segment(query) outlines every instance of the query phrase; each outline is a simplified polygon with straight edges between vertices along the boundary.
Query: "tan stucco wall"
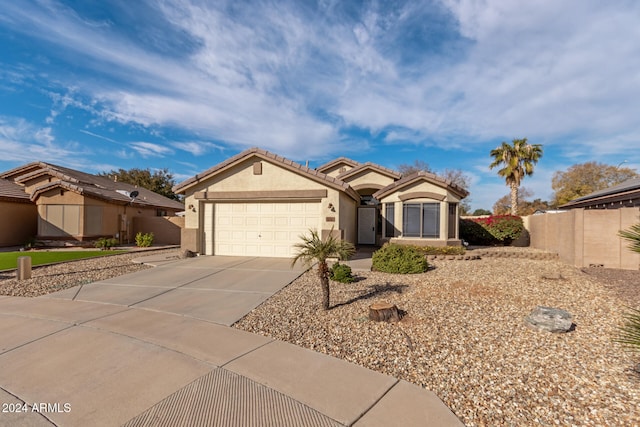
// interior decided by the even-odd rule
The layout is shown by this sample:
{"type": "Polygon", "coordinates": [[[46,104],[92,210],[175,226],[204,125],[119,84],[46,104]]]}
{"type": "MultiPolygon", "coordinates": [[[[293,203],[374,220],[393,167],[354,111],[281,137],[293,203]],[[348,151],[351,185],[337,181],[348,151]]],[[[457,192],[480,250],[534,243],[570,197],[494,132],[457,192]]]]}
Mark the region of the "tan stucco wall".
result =
{"type": "Polygon", "coordinates": [[[177,245],[181,243],[181,232],[184,225],[184,218],[178,217],[137,216],[133,218],[132,227],[132,233],[134,237],[138,232],[145,233],[154,233],[154,244],[177,245]]]}
{"type": "Polygon", "coordinates": [[[334,177],[335,177],[340,174],[348,171],[352,169],[353,169],[353,167],[345,163],[339,163],[322,172],[323,173],[329,176],[334,177]],[[344,170],[340,169],[344,168],[344,170]]]}
{"type": "Polygon", "coordinates": [[[387,176],[375,171],[368,169],[370,170],[364,170],[351,176],[344,179],[344,181],[354,188],[361,186],[372,184],[378,187],[378,189],[385,187],[395,181],[393,178],[387,176]]]}
{"type": "MultiPolygon", "coordinates": [[[[41,223],[45,206],[56,205],[79,206],[79,225],[78,232],[63,237],[79,240],[92,240],[101,237],[114,237],[118,235],[122,243],[132,243],[135,235],[133,231],[133,222],[136,217],[156,217],[157,209],[151,207],[147,208],[143,207],[118,205],[101,200],[83,196],[72,191],[56,188],[41,194],[36,201],[41,223]],[[98,233],[87,233],[85,223],[88,206],[102,208],[101,219],[101,227],[98,233]],[[126,216],[123,227],[120,222],[122,214],[126,216]]],[[[60,237],[62,236],[48,236],[42,233],[41,225],[38,229],[38,236],[43,239],[60,237]]]]}
{"type": "Polygon", "coordinates": [[[37,235],[37,209],[35,204],[27,203],[19,203],[4,201],[0,201],[0,246],[14,246],[23,245],[37,235]]]}
{"type": "Polygon", "coordinates": [[[44,175],[39,177],[28,180],[23,183],[25,190],[28,194],[32,194],[35,188],[52,182],[57,182],[61,180],[57,177],[53,177],[46,175],[44,175]]]}
{"type": "Polygon", "coordinates": [[[445,201],[456,203],[460,201],[459,197],[443,188],[434,184],[424,181],[420,181],[404,187],[401,189],[379,200],[382,202],[396,202],[401,201],[400,197],[403,195],[415,192],[428,192],[440,195],[445,196],[444,202],[445,201]]]}
{"type": "Polygon", "coordinates": [[[530,216],[525,223],[530,234],[531,247],[557,253],[562,261],[577,267],[587,267],[591,265],[601,265],[607,268],[616,268],[636,270],[640,269],[640,255],[628,249],[628,243],[617,235],[618,231],[627,229],[632,225],[640,222],[640,208],[622,208],[620,209],[598,210],[575,209],[561,213],[551,213],[530,216]]]}
{"type": "Polygon", "coordinates": [[[339,221],[340,227],[343,231],[343,238],[351,243],[356,244],[357,234],[357,209],[358,203],[350,197],[345,194],[340,194],[340,202],[339,221]]]}
{"type": "MultiPolygon", "coordinates": [[[[184,248],[192,250],[194,242],[199,246],[197,252],[201,252],[201,232],[195,232],[199,235],[194,238],[192,230],[198,230],[203,223],[204,204],[215,200],[215,192],[246,192],[234,201],[248,202],[273,199],[264,199],[259,192],[326,190],[326,197],[321,198],[319,205],[320,231],[333,229],[340,230],[349,241],[348,235],[354,235],[352,219],[347,219],[350,210],[355,211],[355,201],[342,192],[265,160],[254,157],[246,160],[188,189],[185,193],[185,230],[182,235],[186,238],[184,248]],[[210,194],[211,201],[196,199],[195,194],[205,191],[210,194]],[[258,161],[262,162],[262,173],[258,175],[254,174],[254,163],[258,161]],[[331,212],[330,204],[335,208],[336,212],[331,212]],[[189,205],[193,205],[194,209],[189,209],[189,205]],[[334,217],[334,221],[326,220],[334,217]]],[[[278,199],[284,202],[300,200],[302,199],[278,199]]],[[[228,202],[235,200],[224,200],[228,202]]]]}

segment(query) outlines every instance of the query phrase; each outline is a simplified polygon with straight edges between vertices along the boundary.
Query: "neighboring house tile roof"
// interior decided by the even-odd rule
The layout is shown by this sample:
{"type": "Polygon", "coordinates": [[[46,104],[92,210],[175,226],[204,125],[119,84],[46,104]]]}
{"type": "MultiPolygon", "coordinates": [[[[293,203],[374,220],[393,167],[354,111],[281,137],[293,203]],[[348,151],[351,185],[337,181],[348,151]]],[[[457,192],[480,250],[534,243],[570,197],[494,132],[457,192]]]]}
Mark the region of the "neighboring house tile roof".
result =
{"type": "Polygon", "coordinates": [[[342,173],[337,176],[338,179],[344,180],[361,172],[367,170],[372,170],[397,180],[401,178],[401,174],[391,169],[369,162],[357,165],[351,169],[342,173]]]}
{"type": "Polygon", "coordinates": [[[9,176],[14,177],[15,183],[24,183],[42,176],[51,176],[60,180],[41,185],[33,189],[30,199],[34,201],[44,192],[59,187],[83,195],[118,204],[123,204],[131,202],[131,198],[126,193],[138,191],[138,195],[132,203],[133,206],[163,208],[180,211],[184,209],[184,204],[168,198],[146,189],[122,182],[115,182],[109,178],[95,175],[44,162],[34,162],[0,174],[0,177],[9,176]]]}
{"type": "Polygon", "coordinates": [[[342,164],[346,164],[352,167],[356,167],[356,166],[360,165],[360,163],[354,160],[344,157],[340,157],[317,167],[316,170],[320,172],[322,172],[342,163],[342,164]]]}
{"type": "Polygon", "coordinates": [[[359,195],[346,183],[339,179],[331,177],[320,172],[275,154],[259,148],[254,147],[246,150],[216,165],[211,168],[184,181],[173,187],[173,191],[177,193],[182,193],[192,186],[197,184],[202,181],[210,178],[220,172],[248,158],[254,156],[281,166],[294,172],[335,189],[342,191],[346,193],[355,200],[359,200],[359,195]]]}
{"type": "Polygon", "coordinates": [[[25,192],[23,187],[8,179],[0,178],[0,201],[14,202],[19,203],[31,203],[29,195],[25,192]]]}
{"type": "Polygon", "coordinates": [[[558,207],[566,209],[592,206],[616,202],[632,201],[640,198],[640,178],[633,178],[617,185],[602,190],[596,191],[585,196],[578,198],[558,207]]]}
{"type": "Polygon", "coordinates": [[[463,198],[468,196],[469,192],[450,181],[428,172],[421,171],[403,177],[373,194],[374,197],[379,200],[384,197],[406,186],[418,181],[428,181],[438,186],[446,188],[463,198]]]}

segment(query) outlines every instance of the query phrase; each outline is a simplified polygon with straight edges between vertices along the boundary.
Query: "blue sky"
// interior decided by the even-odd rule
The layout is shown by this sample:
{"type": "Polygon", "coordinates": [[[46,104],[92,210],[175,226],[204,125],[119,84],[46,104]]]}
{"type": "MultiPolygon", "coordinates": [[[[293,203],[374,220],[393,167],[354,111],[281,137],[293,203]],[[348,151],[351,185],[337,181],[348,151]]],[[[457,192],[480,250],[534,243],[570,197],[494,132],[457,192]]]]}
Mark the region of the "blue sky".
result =
{"type": "Polygon", "coordinates": [[[420,159],[436,170],[460,167],[471,177],[471,207],[489,209],[497,199],[509,192],[502,179],[489,169],[489,151],[504,141],[525,137],[544,146],[544,154],[533,176],[522,183],[538,198],[550,199],[552,172],[591,160],[640,168],[640,2],[583,0],[519,2],[511,0],[343,1],[245,1],[20,0],[2,3],[0,20],[0,171],[34,160],[47,161],[93,173],[119,168],[168,168],[179,182],[249,147],[257,146],[314,167],[340,155],[393,168],[420,159]]]}

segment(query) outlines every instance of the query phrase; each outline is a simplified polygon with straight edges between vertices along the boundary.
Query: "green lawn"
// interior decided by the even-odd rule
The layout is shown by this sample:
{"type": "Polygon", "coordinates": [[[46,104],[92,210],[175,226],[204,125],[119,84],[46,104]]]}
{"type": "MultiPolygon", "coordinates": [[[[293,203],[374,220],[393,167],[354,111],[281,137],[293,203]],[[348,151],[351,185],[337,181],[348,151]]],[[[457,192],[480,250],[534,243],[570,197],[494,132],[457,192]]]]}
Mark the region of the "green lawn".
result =
{"type": "Polygon", "coordinates": [[[32,258],[32,266],[72,260],[118,254],[126,252],[127,251],[112,251],[40,251],[18,252],[0,252],[0,270],[3,270],[17,268],[17,258],[23,256],[28,256],[32,258]]]}

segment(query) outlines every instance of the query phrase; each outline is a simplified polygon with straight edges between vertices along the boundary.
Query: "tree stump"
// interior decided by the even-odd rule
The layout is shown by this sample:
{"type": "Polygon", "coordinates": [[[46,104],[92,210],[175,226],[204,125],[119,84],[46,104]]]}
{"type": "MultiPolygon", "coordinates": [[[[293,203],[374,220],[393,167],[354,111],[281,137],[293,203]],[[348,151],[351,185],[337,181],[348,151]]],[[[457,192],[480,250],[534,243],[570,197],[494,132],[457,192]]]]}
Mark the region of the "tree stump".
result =
{"type": "Polygon", "coordinates": [[[386,302],[382,302],[378,303],[375,303],[369,306],[369,319],[375,321],[399,321],[400,319],[398,310],[397,306],[386,302]]]}

